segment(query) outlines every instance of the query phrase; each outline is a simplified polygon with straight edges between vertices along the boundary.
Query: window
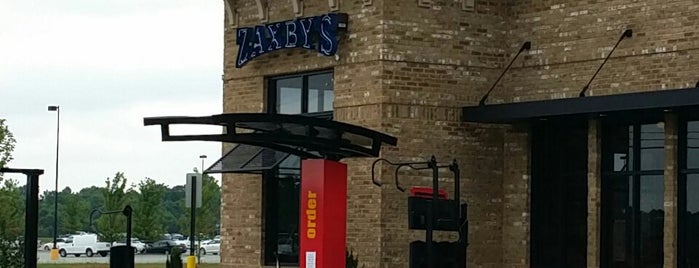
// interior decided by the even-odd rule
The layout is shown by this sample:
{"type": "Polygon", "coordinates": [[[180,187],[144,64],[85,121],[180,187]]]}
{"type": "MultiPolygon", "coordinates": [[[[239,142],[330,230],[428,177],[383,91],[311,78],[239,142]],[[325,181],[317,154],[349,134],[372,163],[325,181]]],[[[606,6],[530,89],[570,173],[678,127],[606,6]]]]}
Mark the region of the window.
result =
{"type": "MultiPolygon", "coordinates": [[[[298,265],[300,248],[299,241],[299,225],[301,168],[301,159],[296,156],[290,156],[272,170],[265,173],[263,178],[264,256],[265,265],[274,265],[279,261],[280,265],[298,265]]],[[[329,71],[310,73],[270,78],[267,91],[267,113],[300,114],[330,119],[332,115],[334,94],[333,93],[333,72],[329,71]]]]}
{"type": "Polygon", "coordinates": [[[329,112],[333,110],[333,102],[334,98],[333,89],[333,72],[321,72],[303,75],[288,76],[270,79],[268,95],[268,107],[267,111],[271,113],[290,114],[303,114],[329,112]]]}
{"type": "Polygon", "coordinates": [[[678,195],[679,205],[678,210],[679,214],[678,227],[679,234],[678,239],[678,267],[685,268],[699,267],[699,121],[686,121],[680,124],[679,135],[679,166],[680,172],[679,176],[678,195]]]}
{"type": "Polygon", "coordinates": [[[662,267],[663,263],[664,179],[664,123],[654,123],[656,124],[606,125],[602,139],[602,250],[602,267],[627,267],[631,268],[662,267]]]}

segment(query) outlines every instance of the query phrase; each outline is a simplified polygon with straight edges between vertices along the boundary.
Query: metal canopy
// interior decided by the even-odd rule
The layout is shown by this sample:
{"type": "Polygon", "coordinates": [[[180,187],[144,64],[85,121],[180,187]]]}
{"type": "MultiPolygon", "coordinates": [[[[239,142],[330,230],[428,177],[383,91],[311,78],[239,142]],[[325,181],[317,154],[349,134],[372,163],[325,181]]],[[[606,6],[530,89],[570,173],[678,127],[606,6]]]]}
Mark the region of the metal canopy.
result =
{"type": "Polygon", "coordinates": [[[299,173],[300,157],[292,154],[278,151],[262,147],[244,144],[238,144],[208,168],[204,171],[207,173],[243,173],[260,174],[268,170],[277,169],[280,174],[294,174],[299,173]]]}
{"type": "Polygon", "coordinates": [[[467,122],[494,123],[511,123],[530,119],[580,115],[596,115],[615,112],[650,110],[679,109],[699,105],[699,87],[681,89],[636,93],[571,98],[563,99],[501,104],[466,107],[462,108],[462,121],[467,122]]]}
{"type": "Polygon", "coordinates": [[[272,114],[266,113],[231,113],[200,117],[153,117],[144,119],[144,125],[161,125],[162,141],[214,141],[235,143],[240,144],[228,153],[210,168],[211,172],[225,172],[232,167],[237,167],[239,172],[247,172],[259,171],[267,167],[278,165],[291,155],[307,158],[322,158],[336,160],[351,157],[378,157],[382,144],[397,145],[397,138],[362,127],[335,121],[299,115],[272,114]],[[224,127],[224,133],[196,135],[171,135],[170,126],[175,124],[216,125],[224,127]]]}

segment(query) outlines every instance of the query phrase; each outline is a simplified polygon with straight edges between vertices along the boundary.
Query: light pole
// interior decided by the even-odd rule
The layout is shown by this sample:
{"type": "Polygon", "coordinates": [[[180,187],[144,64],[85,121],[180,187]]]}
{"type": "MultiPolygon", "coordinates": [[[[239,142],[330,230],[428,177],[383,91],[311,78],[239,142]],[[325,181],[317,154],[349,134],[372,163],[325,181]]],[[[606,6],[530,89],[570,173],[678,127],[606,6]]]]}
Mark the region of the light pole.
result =
{"type": "Polygon", "coordinates": [[[57,260],[58,258],[57,238],[58,234],[57,225],[58,225],[57,220],[57,207],[58,185],[58,178],[59,156],[59,142],[60,110],[58,105],[53,106],[48,106],[48,111],[56,111],[57,116],[56,131],[56,167],[55,182],[54,205],[54,226],[53,247],[50,254],[51,260],[57,260]]]}
{"type": "MultiPolygon", "coordinates": [[[[201,175],[202,184],[202,188],[203,188],[204,172],[204,161],[207,157],[207,155],[200,155],[199,158],[201,159],[202,163],[201,167],[201,171],[202,177],[201,175]]],[[[201,251],[197,249],[196,253],[197,257],[198,263],[201,264],[201,255],[200,257],[201,251]]],[[[201,237],[200,235],[199,241],[201,241],[201,237]]],[[[203,189],[202,190],[202,195],[203,193],[203,189]]],[[[200,242],[199,245],[198,247],[200,247],[200,242]]]]}
{"type": "Polygon", "coordinates": [[[202,175],[202,179],[203,179],[204,169],[204,159],[208,158],[207,157],[207,155],[200,155],[199,158],[202,159],[201,171],[202,175]]]}

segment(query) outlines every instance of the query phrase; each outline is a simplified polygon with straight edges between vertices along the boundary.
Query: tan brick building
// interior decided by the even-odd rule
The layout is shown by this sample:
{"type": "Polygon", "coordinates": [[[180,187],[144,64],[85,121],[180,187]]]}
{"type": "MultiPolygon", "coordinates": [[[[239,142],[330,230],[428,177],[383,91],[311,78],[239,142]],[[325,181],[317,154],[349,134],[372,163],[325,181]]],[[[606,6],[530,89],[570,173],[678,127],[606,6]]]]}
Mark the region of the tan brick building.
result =
{"type": "MultiPolygon", "coordinates": [[[[544,1],[444,0],[288,0],[226,0],[225,62],[223,90],[224,112],[330,113],[335,120],[359,125],[398,137],[398,147],[384,147],[381,157],[397,161],[415,161],[434,155],[441,161],[458,160],[462,171],[462,201],[469,204],[468,267],[699,267],[699,158],[699,117],[694,106],[699,103],[699,1],[691,0],[544,1]],[[236,29],[325,14],[338,11],[349,15],[347,29],[339,34],[338,54],[328,57],[311,50],[286,49],[265,53],[236,68],[238,49],[236,29]],[[479,102],[527,40],[532,45],[519,56],[480,108],[479,102]],[[627,29],[633,29],[633,37],[622,39],[583,97],[578,95],[627,29]]],[[[293,267],[297,213],[298,163],[289,160],[286,167],[263,175],[226,174],[223,178],[221,266],[247,268],[271,266],[279,254],[293,267]]],[[[383,187],[374,187],[369,176],[372,159],[345,159],[349,169],[347,243],[367,268],[408,267],[409,242],[425,238],[424,234],[407,228],[407,195],[393,188],[393,167],[380,166],[383,187]]],[[[428,173],[406,172],[402,184],[429,186],[432,179],[428,173]]],[[[438,238],[453,239],[447,233],[438,238]]]]}

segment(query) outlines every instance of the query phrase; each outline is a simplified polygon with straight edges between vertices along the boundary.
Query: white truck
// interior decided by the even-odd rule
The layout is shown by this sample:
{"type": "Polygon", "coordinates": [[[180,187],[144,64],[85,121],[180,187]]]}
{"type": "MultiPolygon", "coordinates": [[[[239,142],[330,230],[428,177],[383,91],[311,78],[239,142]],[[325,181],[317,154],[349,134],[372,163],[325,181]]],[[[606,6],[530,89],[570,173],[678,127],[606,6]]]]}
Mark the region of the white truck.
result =
{"type": "Polygon", "coordinates": [[[87,257],[91,257],[97,254],[103,257],[107,256],[109,252],[111,247],[110,243],[104,242],[99,242],[96,234],[86,234],[84,235],[74,235],[67,239],[65,244],[59,251],[60,257],[65,257],[68,255],[73,255],[79,257],[84,253],[87,257]]]}

